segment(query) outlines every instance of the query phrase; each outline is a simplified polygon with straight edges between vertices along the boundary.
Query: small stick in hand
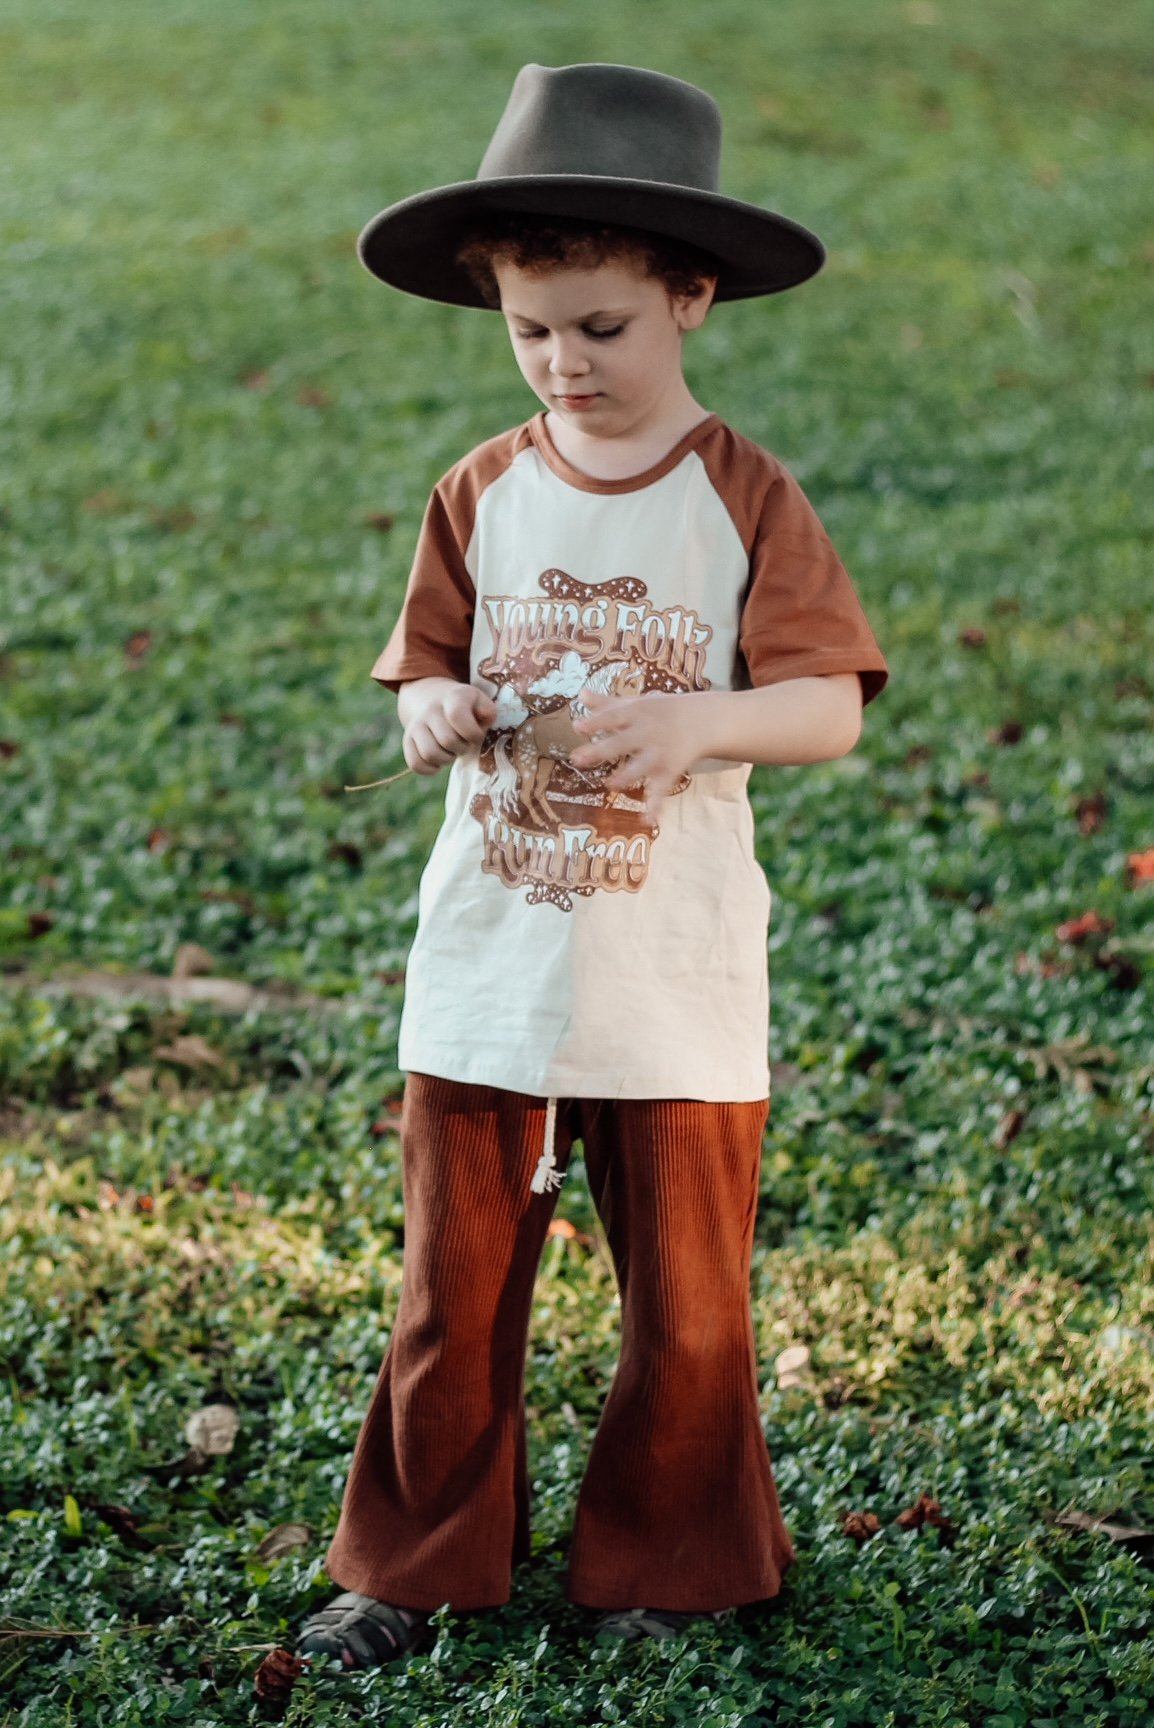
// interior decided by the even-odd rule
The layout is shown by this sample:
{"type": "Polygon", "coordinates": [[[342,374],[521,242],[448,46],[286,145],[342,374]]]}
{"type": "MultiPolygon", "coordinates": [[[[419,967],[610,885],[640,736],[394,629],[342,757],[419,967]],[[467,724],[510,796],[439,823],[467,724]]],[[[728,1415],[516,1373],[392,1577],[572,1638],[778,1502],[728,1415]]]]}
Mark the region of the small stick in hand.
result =
{"type": "Polygon", "coordinates": [[[345,785],[344,792],[356,792],[386,785],[391,783],[414,771],[411,767],[407,767],[397,773],[377,781],[355,785],[345,785]]]}

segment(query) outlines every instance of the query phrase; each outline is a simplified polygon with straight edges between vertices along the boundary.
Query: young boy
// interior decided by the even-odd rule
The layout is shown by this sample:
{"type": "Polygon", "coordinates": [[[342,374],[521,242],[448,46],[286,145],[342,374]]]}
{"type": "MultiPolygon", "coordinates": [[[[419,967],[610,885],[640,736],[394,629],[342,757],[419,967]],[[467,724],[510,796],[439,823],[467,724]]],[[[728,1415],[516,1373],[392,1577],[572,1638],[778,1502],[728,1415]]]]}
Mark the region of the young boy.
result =
{"type": "Polygon", "coordinates": [[[682,343],[717,301],[778,292],[814,274],[825,256],[818,239],[784,218],[717,193],[721,116],[697,87],[643,68],[524,66],[476,180],[418,195],[381,213],[360,235],[360,257],[382,281],[429,298],[499,310],[540,412],[472,449],[438,480],[426,510],[402,612],[371,676],[397,694],[407,764],[423,775],[450,764],[444,821],[422,877],[398,1051],[407,1077],[401,1121],[406,1226],[402,1293],[391,1341],[357,1445],[326,1567],[343,1593],[304,1624],[297,1647],[357,1668],[421,1644],[435,1608],[482,1609],[509,1601],[512,1565],[531,1556],[523,1384],[536,1266],[575,1139],[614,1255],[622,1308],[621,1352],[578,1496],[565,1592],[598,1613],[597,1635],[663,1637],[777,1593],[796,1554],[783,1520],[761,1422],[749,1282],[763,1134],[769,1110],[767,939],[771,892],[755,856],[749,765],[820,762],[848,753],[889,671],[847,574],[806,497],[782,463],[697,402],[682,374],[682,343]]]}

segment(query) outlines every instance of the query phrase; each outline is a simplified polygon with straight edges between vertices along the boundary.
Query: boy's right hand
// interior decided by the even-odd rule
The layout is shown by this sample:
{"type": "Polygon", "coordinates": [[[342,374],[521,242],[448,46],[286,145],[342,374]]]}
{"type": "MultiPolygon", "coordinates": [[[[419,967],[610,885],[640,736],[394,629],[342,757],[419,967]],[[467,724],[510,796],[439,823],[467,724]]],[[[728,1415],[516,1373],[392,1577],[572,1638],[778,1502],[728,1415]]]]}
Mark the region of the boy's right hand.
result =
{"type": "Polygon", "coordinates": [[[432,775],[467,750],[479,744],[497,714],[497,705],[489,695],[471,685],[440,678],[430,678],[404,687],[406,697],[404,718],[403,753],[407,765],[420,775],[432,775]]]}

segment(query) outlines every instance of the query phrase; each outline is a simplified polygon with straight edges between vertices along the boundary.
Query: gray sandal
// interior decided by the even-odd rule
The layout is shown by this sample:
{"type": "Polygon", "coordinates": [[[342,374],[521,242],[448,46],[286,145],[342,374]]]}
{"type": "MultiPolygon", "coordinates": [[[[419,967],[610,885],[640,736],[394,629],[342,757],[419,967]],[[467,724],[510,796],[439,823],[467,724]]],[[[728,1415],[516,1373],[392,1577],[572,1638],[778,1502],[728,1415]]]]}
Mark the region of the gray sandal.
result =
{"type": "Polygon", "coordinates": [[[677,1611],[641,1608],[608,1611],[596,1621],[595,1636],[602,1641],[616,1640],[636,1641],[647,1636],[660,1639],[668,1639],[680,1636],[693,1621],[701,1619],[727,1624],[735,1616],[736,1608],[731,1607],[716,1611],[677,1611]]]}
{"type": "Polygon", "coordinates": [[[346,1591],[304,1621],[297,1638],[296,1649],[299,1654],[338,1658],[347,1670],[382,1665],[409,1651],[419,1648],[427,1639],[430,1615],[425,1611],[401,1608],[355,1591],[346,1591]]]}

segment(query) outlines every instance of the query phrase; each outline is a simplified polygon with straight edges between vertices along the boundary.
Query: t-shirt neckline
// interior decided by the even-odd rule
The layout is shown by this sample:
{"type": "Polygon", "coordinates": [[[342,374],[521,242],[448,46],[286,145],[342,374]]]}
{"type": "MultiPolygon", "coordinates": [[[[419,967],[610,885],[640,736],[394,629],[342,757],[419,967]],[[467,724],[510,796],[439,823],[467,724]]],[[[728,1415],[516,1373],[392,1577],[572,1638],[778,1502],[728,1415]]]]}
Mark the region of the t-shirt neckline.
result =
{"type": "Polygon", "coordinates": [[[562,480],[575,489],[598,494],[626,493],[643,489],[669,472],[721,418],[716,412],[711,412],[687,432],[659,461],[637,474],[616,479],[602,479],[588,475],[574,466],[562,455],[553,442],[545,422],[546,410],[542,409],[528,423],[528,429],[534,444],[547,466],[562,480]]]}

